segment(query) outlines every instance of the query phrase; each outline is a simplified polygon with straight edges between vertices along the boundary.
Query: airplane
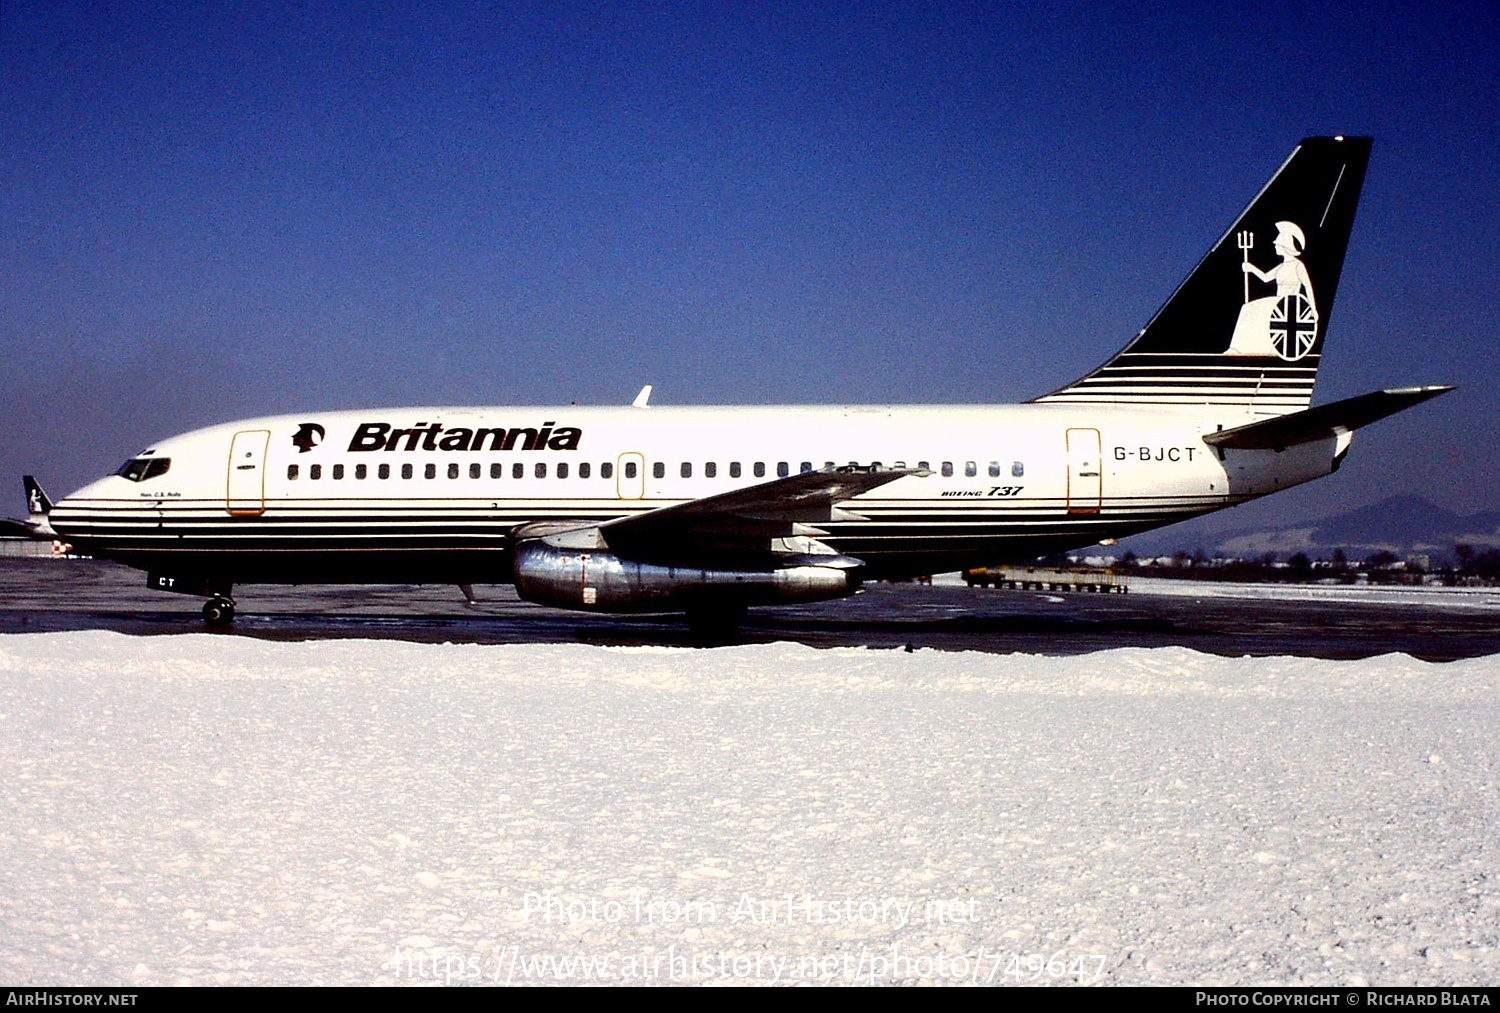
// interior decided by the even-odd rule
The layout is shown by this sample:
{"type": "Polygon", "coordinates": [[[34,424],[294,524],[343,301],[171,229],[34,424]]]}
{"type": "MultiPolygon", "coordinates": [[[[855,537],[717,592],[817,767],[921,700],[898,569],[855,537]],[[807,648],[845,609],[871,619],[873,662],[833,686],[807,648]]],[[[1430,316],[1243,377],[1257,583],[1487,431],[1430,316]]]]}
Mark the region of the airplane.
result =
{"type": "Polygon", "coordinates": [[[1369,137],[1305,138],[1163,306],[1118,354],[1076,381],[1021,405],[651,407],[649,386],[630,407],[431,407],[302,413],[231,422],[161,440],[55,505],[28,476],[29,526],[84,553],[145,570],[151,588],[205,597],[206,623],[232,621],[235,585],[262,583],[445,583],[459,586],[472,602],[475,583],[512,583],[524,601],[590,613],[685,612],[696,627],[735,626],[747,607],[833,599],[857,593],[863,583],[1023,560],[1112,540],[1239,504],[1330,474],[1346,458],[1354,430],[1453,389],[1450,385],[1389,389],[1310,408],[1331,310],[1371,149],[1369,137]]]}

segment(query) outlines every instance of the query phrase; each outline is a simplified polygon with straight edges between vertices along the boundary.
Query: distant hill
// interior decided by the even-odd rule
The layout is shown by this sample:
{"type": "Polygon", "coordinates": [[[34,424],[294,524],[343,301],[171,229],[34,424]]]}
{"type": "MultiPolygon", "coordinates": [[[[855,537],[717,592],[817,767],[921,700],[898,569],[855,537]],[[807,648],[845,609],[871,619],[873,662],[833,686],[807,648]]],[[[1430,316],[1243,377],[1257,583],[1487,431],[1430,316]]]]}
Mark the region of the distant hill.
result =
{"type": "Polygon", "coordinates": [[[1353,558],[1386,549],[1399,555],[1449,553],[1456,543],[1464,542],[1479,547],[1500,546],[1500,509],[1461,516],[1413,495],[1393,496],[1371,505],[1321,520],[1278,528],[1264,527],[1225,532],[1217,536],[1215,550],[1226,555],[1252,557],[1271,552],[1284,554],[1302,551],[1312,556],[1327,555],[1341,547],[1353,558]]]}

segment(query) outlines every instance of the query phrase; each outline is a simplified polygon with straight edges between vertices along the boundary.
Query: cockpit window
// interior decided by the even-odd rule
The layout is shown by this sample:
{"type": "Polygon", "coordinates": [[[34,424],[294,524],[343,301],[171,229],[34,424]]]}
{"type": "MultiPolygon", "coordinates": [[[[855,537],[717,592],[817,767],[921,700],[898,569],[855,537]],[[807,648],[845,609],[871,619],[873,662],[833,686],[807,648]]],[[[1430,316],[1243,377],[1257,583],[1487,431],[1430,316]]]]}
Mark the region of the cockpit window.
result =
{"type": "Polygon", "coordinates": [[[142,482],[155,478],[168,472],[171,463],[170,458],[149,458],[144,457],[129,459],[117,470],[116,474],[133,482],[142,482]]]}

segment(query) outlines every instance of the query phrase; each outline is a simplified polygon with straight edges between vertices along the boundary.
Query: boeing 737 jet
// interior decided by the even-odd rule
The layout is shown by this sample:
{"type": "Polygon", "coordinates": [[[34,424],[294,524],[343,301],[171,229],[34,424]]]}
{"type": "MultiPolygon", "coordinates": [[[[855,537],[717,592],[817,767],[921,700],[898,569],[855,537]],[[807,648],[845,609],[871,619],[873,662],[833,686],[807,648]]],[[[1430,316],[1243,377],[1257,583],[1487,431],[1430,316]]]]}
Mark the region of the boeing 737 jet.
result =
{"type": "Polygon", "coordinates": [[[1310,403],[1372,142],[1364,137],[1323,137],[1304,140],[1171,297],[1119,354],[1079,380],[1024,404],[999,406],[649,407],[645,395],[630,407],[428,407],[297,414],[228,423],[160,440],[105,477],[54,504],[28,476],[29,529],[71,543],[77,551],[145,570],[152,588],[204,596],[207,622],[230,621],[236,584],[275,583],[511,583],[528,602],[595,612],[684,611],[699,621],[734,619],[747,607],[852,595],[869,578],[897,578],[1020,560],[1135,534],[1286,489],[1337,470],[1358,428],[1451,389],[1434,386],[1380,391],[1314,408],[1310,403]]]}

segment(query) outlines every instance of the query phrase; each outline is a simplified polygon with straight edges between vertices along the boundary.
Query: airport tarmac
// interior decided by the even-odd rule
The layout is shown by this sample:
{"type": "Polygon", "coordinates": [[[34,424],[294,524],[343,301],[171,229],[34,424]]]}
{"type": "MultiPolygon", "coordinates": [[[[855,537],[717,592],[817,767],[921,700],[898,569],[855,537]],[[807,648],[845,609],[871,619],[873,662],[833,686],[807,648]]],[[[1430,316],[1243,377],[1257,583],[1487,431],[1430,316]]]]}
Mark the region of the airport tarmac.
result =
{"type": "MultiPolygon", "coordinates": [[[[1415,603],[1229,598],[1181,593],[1112,595],[971,589],[964,586],[874,585],[850,600],[751,610],[737,643],[795,642],[815,647],[855,646],[1066,655],[1120,647],[1182,646],[1222,655],[1294,655],[1327,658],[1361,658],[1396,652],[1434,661],[1500,654],[1500,609],[1448,606],[1435,594],[1415,603]]],[[[583,616],[520,602],[509,585],[477,586],[480,603],[468,606],[455,586],[283,586],[251,585],[235,589],[239,612],[227,634],[285,641],[351,638],[435,642],[693,646],[695,642],[681,616],[583,616]]],[[[151,591],[138,571],[90,559],[0,559],[0,633],[101,629],[141,636],[204,632],[199,599],[151,591]]]]}

